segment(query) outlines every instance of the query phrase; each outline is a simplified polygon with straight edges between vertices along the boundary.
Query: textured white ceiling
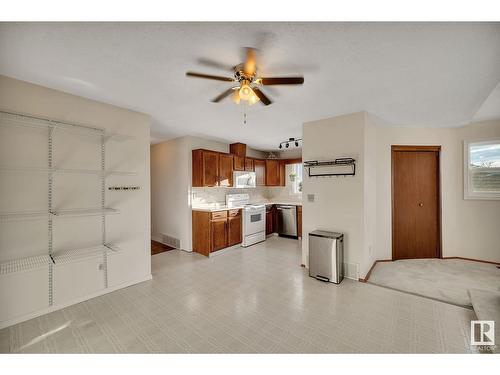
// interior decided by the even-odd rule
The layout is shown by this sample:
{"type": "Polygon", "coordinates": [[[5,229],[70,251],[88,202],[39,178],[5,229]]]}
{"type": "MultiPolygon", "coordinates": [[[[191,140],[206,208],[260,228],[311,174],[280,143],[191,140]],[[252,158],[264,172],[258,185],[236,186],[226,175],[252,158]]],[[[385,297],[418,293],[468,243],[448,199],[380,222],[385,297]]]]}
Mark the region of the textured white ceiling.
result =
{"type": "Polygon", "coordinates": [[[302,122],[363,110],[368,111],[386,123],[403,126],[457,126],[469,123],[500,80],[500,23],[188,23],[2,23],[0,27],[0,73],[9,76],[101,101],[147,113],[152,116],[152,135],[156,140],[189,134],[229,141],[241,141],[259,149],[275,149],[285,138],[301,136],[302,122]],[[209,100],[229,87],[229,83],[188,78],[184,75],[186,70],[220,74],[226,72],[201,65],[198,58],[210,59],[233,65],[241,62],[241,49],[244,45],[261,49],[260,71],[264,76],[302,74],[306,77],[304,86],[275,86],[265,92],[276,102],[267,107],[258,104],[249,108],[247,125],[242,125],[243,108],[228,100],[221,104],[212,104],[209,100]]]}
{"type": "Polygon", "coordinates": [[[499,83],[484,102],[474,116],[473,121],[482,121],[500,118],[500,83],[499,83]]]}

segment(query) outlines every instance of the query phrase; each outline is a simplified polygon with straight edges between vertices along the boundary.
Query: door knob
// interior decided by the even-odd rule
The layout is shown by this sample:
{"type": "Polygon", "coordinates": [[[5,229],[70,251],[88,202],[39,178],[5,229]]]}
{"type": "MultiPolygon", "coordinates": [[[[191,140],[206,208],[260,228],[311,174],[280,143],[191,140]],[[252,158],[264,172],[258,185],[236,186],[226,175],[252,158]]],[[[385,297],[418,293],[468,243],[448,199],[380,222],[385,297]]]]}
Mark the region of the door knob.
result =
{"type": "Polygon", "coordinates": [[[421,202],[418,204],[419,207],[423,207],[424,204],[421,202]]]}

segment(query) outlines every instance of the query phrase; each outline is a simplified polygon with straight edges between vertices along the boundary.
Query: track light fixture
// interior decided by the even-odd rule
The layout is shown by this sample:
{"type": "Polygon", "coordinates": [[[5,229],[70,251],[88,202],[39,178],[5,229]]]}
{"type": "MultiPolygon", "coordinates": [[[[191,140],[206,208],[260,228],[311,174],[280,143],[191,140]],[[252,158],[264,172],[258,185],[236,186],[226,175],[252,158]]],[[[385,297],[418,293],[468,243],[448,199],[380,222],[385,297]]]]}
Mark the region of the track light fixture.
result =
{"type": "Polygon", "coordinates": [[[296,146],[294,147],[299,147],[299,142],[303,141],[302,140],[301,138],[290,138],[286,141],[284,141],[279,144],[279,149],[282,149],[284,144],[286,148],[289,148],[290,145],[293,144],[296,146]]]}

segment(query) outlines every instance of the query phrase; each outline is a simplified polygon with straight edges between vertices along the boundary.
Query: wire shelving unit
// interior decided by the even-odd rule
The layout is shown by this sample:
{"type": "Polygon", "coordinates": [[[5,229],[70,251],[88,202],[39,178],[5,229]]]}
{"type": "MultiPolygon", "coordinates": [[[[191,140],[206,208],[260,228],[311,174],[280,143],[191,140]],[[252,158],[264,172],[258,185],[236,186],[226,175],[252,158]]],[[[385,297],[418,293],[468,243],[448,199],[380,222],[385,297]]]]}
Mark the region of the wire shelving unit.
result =
{"type": "Polygon", "coordinates": [[[117,209],[106,207],[105,196],[105,181],[108,176],[133,176],[138,174],[134,172],[113,170],[106,170],[106,145],[110,142],[123,142],[135,139],[135,137],[117,133],[106,133],[104,129],[84,125],[67,123],[0,111],[0,126],[31,128],[46,131],[47,137],[47,165],[42,167],[18,166],[8,165],[0,166],[0,173],[42,173],[47,175],[48,193],[47,210],[38,211],[0,212],[0,224],[5,221],[30,220],[47,220],[48,236],[47,250],[45,254],[11,260],[0,263],[0,276],[20,272],[48,267],[49,293],[49,305],[53,305],[53,266],[63,264],[68,264],[82,260],[98,258],[102,259],[103,280],[104,288],[108,287],[107,261],[109,256],[119,253],[121,250],[117,247],[107,243],[106,234],[106,215],[119,214],[117,209]],[[69,132],[75,136],[94,137],[100,144],[100,169],[76,169],[60,168],[54,165],[53,155],[54,149],[54,133],[60,131],[69,132]],[[73,174],[94,175],[100,177],[100,207],[73,209],[64,209],[54,208],[53,199],[56,193],[54,189],[54,177],[63,174],[73,174]],[[53,230],[58,218],[93,216],[101,218],[101,241],[98,246],[55,251],[53,243],[53,230]]]}
{"type": "Polygon", "coordinates": [[[0,263],[0,275],[6,275],[11,273],[20,272],[46,267],[53,263],[52,258],[48,255],[40,255],[18,259],[0,263]]]}

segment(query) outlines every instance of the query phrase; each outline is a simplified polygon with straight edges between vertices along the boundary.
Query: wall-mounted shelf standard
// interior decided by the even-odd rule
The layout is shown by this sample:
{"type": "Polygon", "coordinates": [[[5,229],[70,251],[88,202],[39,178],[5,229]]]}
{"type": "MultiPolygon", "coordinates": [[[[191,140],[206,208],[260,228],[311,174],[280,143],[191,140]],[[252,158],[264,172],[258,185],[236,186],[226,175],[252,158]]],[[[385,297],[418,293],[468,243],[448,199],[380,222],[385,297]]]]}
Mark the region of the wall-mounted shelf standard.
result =
{"type": "Polygon", "coordinates": [[[351,158],[339,158],[329,161],[306,161],[302,164],[307,171],[309,177],[320,177],[343,176],[354,176],[356,168],[356,163],[355,159],[351,158]],[[312,172],[316,169],[323,169],[323,172],[316,173],[312,172]]]}

